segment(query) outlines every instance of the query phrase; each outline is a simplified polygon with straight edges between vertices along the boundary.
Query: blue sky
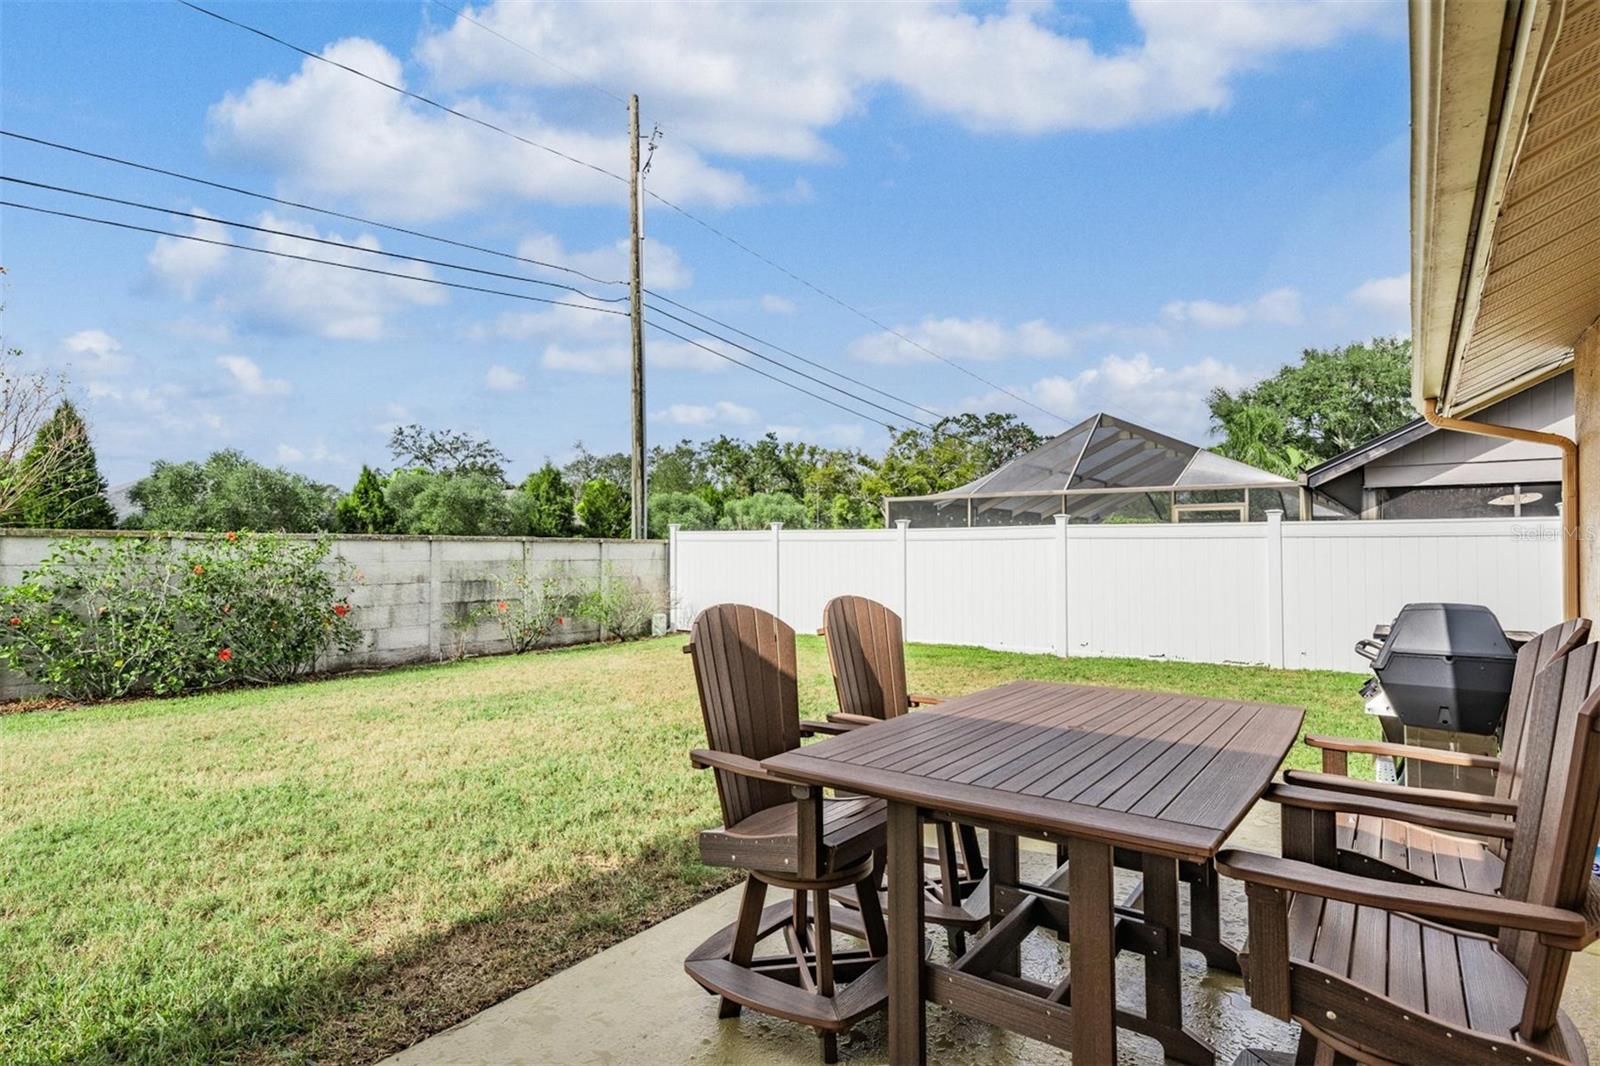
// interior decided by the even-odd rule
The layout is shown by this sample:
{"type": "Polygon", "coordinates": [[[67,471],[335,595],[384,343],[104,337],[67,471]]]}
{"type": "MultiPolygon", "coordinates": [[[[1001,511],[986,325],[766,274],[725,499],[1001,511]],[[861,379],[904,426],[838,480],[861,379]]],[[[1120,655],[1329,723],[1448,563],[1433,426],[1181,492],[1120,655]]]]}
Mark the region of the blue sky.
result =
{"type": "MultiPolygon", "coordinates": [[[[1070,421],[1105,408],[1191,440],[1206,436],[1205,392],[1265,375],[1303,349],[1407,330],[1407,79],[1403,5],[1225,4],[727,6],[486,4],[466,12],[557,64],[549,65],[435,3],[220,3],[224,13],[621,173],[626,167],[626,112],[608,93],[640,92],[646,124],[664,130],[649,187],[916,341],[1070,421]]],[[[363,462],[387,464],[386,431],[403,420],[485,434],[510,455],[514,474],[569,455],[576,439],[599,451],[627,444],[626,333],[617,319],[2,210],[6,341],[70,377],[113,483],[139,477],[154,459],[192,459],[224,446],[347,486],[363,462]]],[[[576,264],[603,278],[626,276],[624,186],[403,98],[172,3],[6,3],[0,10],[0,126],[20,132],[509,251],[576,264]]],[[[1016,410],[1047,434],[1065,426],[861,319],[653,202],[647,208],[646,284],[762,337],[937,411],[1016,410]]],[[[885,429],[653,334],[648,399],[651,441],[762,433],[879,450],[885,429]]],[[[4,174],[388,250],[503,270],[506,262],[3,139],[4,174]]],[[[4,199],[388,267],[366,256],[6,184],[4,199]]],[[[431,277],[482,280],[429,267],[431,277]]]]}

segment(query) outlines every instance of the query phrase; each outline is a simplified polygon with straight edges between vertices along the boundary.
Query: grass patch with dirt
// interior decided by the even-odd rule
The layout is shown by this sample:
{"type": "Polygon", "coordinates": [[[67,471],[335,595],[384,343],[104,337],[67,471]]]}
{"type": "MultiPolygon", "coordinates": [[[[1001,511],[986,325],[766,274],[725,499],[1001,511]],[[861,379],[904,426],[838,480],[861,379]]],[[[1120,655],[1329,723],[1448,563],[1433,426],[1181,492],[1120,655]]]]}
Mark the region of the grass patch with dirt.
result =
{"type": "MultiPolygon", "coordinates": [[[[369,1062],[443,1028],[731,883],[733,876],[695,861],[694,832],[718,820],[713,780],[688,768],[686,751],[704,741],[690,668],[677,638],[423,667],[284,687],[0,716],[0,1062],[369,1062]]],[[[1023,677],[1115,685],[1305,705],[1307,730],[1374,736],[1349,674],[1107,659],[1062,659],[941,646],[908,649],[912,689],[952,695],[1023,677]]],[[[818,717],[833,706],[821,640],[800,637],[802,713],[818,717]]],[[[1312,766],[1307,752],[1296,751],[1290,764],[1312,766]]]]}

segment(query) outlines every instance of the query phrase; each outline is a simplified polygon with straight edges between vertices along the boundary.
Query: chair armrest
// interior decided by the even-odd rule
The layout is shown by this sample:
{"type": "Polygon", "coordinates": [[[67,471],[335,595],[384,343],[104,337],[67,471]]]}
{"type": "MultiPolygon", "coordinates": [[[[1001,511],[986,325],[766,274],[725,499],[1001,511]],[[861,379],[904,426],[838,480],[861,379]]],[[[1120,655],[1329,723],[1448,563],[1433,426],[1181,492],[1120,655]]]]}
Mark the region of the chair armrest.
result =
{"type": "Polygon", "coordinates": [[[744,756],[705,749],[695,749],[690,752],[691,765],[701,769],[711,768],[758,780],[784,785],[800,785],[804,783],[770,771],[759,762],[744,756]]]}
{"type": "Polygon", "coordinates": [[[843,727],[847,730],[880,723],[884,720],[869,716],[853,714],[845,712],[835,712],[827,716],[828,721],[843,727]]]}
{"type": "Polygon", "coordinates": [[[1326,751],[1388,756],[1447,765],[1463,766],[1498,771],[1501,763],[1497,758],[1466,753],[1385,742],[1314,735],[1304,736],[1305,745],[1326,751]]]}
{"type": "Polygon", "coordinates": [[[910,693],[908,699],[909,705],[913,707],[938,705],[946,698],[927,694],[914,693],[910,693]]]}
{"type": "Polygon", "coordinates": [[[1572,911],[1456,889],[1433,886],[1411,885],[1364,877],[1312,864],[1239,849],[1224,849],[1217,857],[1218,870],[1248,885],[1304,894],[1459,924],[1464,922],[1500,928],[1520,929],[1562,939],[1579,939],[1587,930],[1584,915],[1572,911]]]}
{"type": "Polygon", "coordinates": [[[850,731],[854,726],[833,721],[831,715],[828,721],[800,720],[799,727],[801,736],[828,735],[828,736],[839,735],[850,731]]]}
{"type": "Polygon", "coordinates": [[[1484,814],[1514,815],[1518,809],[1515,801],[1454,790],[1409,787],[1383,782],[1357,780],[1340,775],[1288,769],[1283,776],[1287,785],[1342,791],[1421,806],[1443,807],[1484,814]]]}
{"type": "Polygon", "coordinates": [[[1390,818],[1447,832],[1510,839],[1515,831],[1512,824],[1504,820],[1443,808],[1428,807],[1338,790],[1310,788],[1286,784],[1269,786],[1264,798],[1282,805],[1304,809],[1390,818]]]}

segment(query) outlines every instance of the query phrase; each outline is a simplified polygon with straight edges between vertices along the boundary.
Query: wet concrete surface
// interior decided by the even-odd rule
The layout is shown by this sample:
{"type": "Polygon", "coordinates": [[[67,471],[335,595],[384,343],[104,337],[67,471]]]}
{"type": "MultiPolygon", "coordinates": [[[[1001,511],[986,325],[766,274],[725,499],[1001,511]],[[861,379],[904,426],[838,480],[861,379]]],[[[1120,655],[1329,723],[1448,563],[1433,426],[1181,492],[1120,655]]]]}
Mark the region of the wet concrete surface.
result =
{"type": "MultiPolygon", "coordinates": [[[[715,1000],[683,973],[682,960],[692,949],[736,917],[738,890],[727,891],[547,980],[386,1061],[394,1066],[430,1064],[590,1064],[600,1066],[791,1064],[815,1066],[821,1062],[819,1042],[811,1029],[746,1010],[738,1019],[718,1020],[715,1000]]],[[[1252,1010],[1239,978],[1209,970],[1197,954],[1183,954],[1185,1018],[1192,1031],[1215,1048],[1219,1064],[1229,1064],[1243,1048],[1292,1051],[1298,1028],[1252,1010]]],[[[1024,1065],[1067,1062],[1067,1052],[930,1005],[927,1009],[928,1057],[932,1063],[1024,1065]]],[[[1595,948],[1574,958],[1564,1005],[1592,1049],[1600,1047],[1600,955],[1595,948]]],[[[888,1056],[882,1015],[864,1021],[839,1042],[842,1062],[882,1063],[888,1056]]],[[[1071,950],[1046,933],[1036,932],[1024,943],[1024,972],[1048,981],[1062,974],[1071,950]]],[[[1279,833],[1275,807],[1261,803],[1235,834],[1231,845],[1276,853],[1279,833]]],[[[1242,886],[1225,879],[1221,888],[1224,937],[1236,945],[1244,942],[1246,908],[1242,886]]],[[[1143,1005],[1142,963],[1125,952],[1118,960],[1118,1004],[1137,1009],[1143,1005]]],[[[1160,1046],[1152,1039],[1119,1029],[1119,1061],[1126,1064],[1163,1062],[1160,1046]]],[[[1050,869],[1053,853],[1028,847],[1023,852],[1024,875],[1040,879],[1050,869]]],[[[932,932],[935,957],[948,958],[941,932],[932,932]]],[[[1135,875],[1119,872],[1118,893],[1133,887],[1135,875]]]]}

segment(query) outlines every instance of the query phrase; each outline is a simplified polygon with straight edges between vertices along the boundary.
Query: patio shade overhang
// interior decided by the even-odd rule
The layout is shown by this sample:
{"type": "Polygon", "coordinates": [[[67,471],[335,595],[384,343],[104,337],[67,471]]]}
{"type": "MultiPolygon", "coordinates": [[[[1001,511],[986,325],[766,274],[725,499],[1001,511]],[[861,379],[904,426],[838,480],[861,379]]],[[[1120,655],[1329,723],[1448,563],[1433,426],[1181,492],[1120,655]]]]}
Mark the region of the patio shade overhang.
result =
{"type": "Polygon", "coordinates": [[[1413,401],[1419,410],[1459,419],[1568,369],[1579,337],[1600,315],[1600,82],[1595,61],[1600,44],[1600,3],[1595,0],[1413,0],[1410,9],[1412,72],[1412,255],[1413,401]]]}

